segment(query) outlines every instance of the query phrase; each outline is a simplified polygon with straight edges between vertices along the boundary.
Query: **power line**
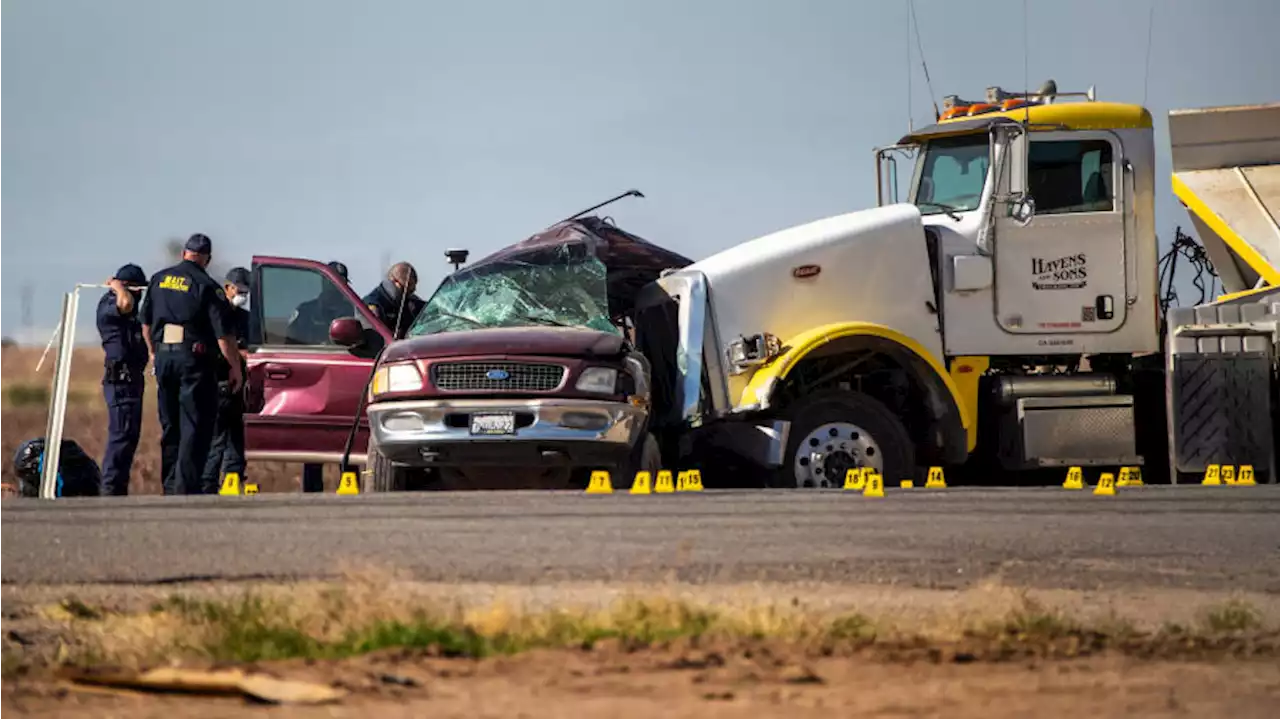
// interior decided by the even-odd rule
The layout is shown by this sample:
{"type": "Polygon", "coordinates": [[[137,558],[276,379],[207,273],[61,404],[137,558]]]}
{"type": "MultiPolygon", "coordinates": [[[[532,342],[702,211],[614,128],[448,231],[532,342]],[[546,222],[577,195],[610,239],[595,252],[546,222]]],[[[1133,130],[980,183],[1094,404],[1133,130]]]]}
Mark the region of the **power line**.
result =
{"type": "Polygon", "coordinates": [[[1143,107],[1147,106],[1148,88],[1148,83],[1150,72],[1150,63],[1152,44],[1155,4],[1154,0],[1151,0],[1149,10],[1148,33],[1143,81],[1143,107]]]}

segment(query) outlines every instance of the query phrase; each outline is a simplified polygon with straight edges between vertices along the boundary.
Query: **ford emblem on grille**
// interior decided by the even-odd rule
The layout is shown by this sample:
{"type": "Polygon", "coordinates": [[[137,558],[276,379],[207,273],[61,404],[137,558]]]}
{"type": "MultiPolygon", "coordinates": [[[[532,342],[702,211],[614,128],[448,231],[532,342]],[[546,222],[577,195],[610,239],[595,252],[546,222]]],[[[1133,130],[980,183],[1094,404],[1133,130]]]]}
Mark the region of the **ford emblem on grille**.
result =
{"type": "Polygon", "coordinates": [[[503,369],[491,369],[486,372],[486,377],[488,380],[499,381],[508,379],[510,376],[509,372],[503,369]]]}

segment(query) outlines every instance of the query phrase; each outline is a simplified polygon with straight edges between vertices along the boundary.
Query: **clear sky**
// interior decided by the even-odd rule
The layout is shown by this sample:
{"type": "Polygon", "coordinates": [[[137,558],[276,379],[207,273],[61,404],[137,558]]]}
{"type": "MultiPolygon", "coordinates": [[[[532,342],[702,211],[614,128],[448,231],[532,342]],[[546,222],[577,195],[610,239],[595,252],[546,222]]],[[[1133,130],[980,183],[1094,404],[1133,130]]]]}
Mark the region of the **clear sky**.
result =
{"type": "MultiPolygon", "coordinates": [[[[344,260],[361,294],[377,282],[389,259],[416,263],[426,295],[448,269],[443,249],[467,246],[475,259],[632,186],[648,196],[609,208],[619,225],[695,258],[789,225],[874,205],[873,146],[895,141],[908,126],[906,0],[572,0],[439,2],[430,0],[3,0],[3,250],[0,331],[21,334],[23,286],[31,286],[33,331],[43,343],[57,318],[60,294],[76,281],[100,281],[128,260],[159,270],[164,239],[200,231],[213,237],[217,263],[248,265],[254,253],[344,260]]],[[[1096,85],[1100,99],[1147,103],[1158,120],[1157,210],[1162,241],[1188,219],[1169,192],[1164,114],[1169,108],[1280,101],[1280,0],[1156,0],[1149,75],[1144,82],[1150,0],[1026,0],[1031,34],[1024,71],[1023,0],[915,0],[934,95],[979,96],[989,84],[1018,89],[1054,78],[1062,92],[1096,85]]],[[[917,59],[910,87],[917,125],[931,120],[929,96],[917,59]]],[[[81,340],[93,341],[91,319],[82,311],[81,340]]]]}

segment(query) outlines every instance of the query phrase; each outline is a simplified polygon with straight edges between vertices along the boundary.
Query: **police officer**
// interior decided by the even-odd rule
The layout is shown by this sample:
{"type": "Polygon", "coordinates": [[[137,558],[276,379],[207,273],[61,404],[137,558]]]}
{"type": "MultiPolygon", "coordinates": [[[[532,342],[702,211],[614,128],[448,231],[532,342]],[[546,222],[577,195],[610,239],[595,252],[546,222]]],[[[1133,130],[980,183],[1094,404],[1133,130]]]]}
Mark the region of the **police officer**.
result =
{"type": "MultiPolygon", "coordinates": [[[[328,335],[330,323],[339,317],[350,316],[354,313],[353,305],[334,283],[325,281],[318,296],[299,305],[291,317],[286,330],[286,341],[292,344],[323,345],[329,343],[328,335]]],[[[334,261],[327,264],[347,283],[347,268],[343,263],[334,261]]]]}
{"type": "Polygon", "coordinates": [[[126,264],[120,268],[108,282],[109,289],[99,301],[96,313],[96,323],[104,352],[103,392],[108,412],[108,436],[102,464],[102,495],[127,495],[131,470],[141,431],[144,387],[144,371],[148,361],[148,350],[143,338],[138,308],[142,288],[148,284],[143,269],[134,264],[126,264]]]}
{"type": "MultiPolygon", "coordinates": [[[[203,472],[202,485],[203,493],[217,493],[222,475],[234,472],[244,481],[246,476],[244,418],[245,403],[243,389],[233,392],[230,386],[230,365],[219,355],[218,360],[218,390],[217,411],[212,442],[203,472]]],[[[223,289],[230,304],[231,324],[236,340],[242,377],[247,375],[246,356],[249,340],[250,313],[246,308],[250,298],[250,272],[242,267],[235,267],[228,271],[223,284],[223,289]]]]}
{"type": "Polygon", "coordinates": [[[369,308],[375,312],[386,326],[391,329],[395,338],[402,338],[426,303],[415,294],[417,279],[417,274],[412,265],[406,262],[398,262],[390,268],[385,279],[362,300],[369,308]],[[401,298],[408,294],[401,313],[401,298]]]}
{"type": "Polygon", "coordinates": [[[142,306],[141,317],[144,335],[153,358],[157,385],[158,412],[162,430],[162,470],[165,494],[192,494],[201,492],[201,471],[207,458],[216,416],[217,388],[217,355],[219,351],[228,364],[229,389],[238,393],[243,385],[243,375],[230,314],[230,307],[223,290],[205,271],[211,258],[212,242],[206,235],[196,233],[186,241],[182,262],[153,274],[142,306]]]}

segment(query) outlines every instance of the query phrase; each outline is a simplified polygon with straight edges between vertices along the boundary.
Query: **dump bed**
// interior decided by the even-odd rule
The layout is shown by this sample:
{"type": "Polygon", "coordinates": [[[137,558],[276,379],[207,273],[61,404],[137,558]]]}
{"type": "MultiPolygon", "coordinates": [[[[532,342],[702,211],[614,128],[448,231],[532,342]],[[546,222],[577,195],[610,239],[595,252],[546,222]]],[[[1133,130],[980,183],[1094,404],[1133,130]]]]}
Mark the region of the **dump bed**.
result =
{"type": "Polygon", "coordinates": [[[1280,286],[1280,102],[1262,105],[1207,108],[1170,111],[1169,118],[1174,193],[1186,207],[1227,292],[1241,292],[1261,285],[1280,286]]]}

